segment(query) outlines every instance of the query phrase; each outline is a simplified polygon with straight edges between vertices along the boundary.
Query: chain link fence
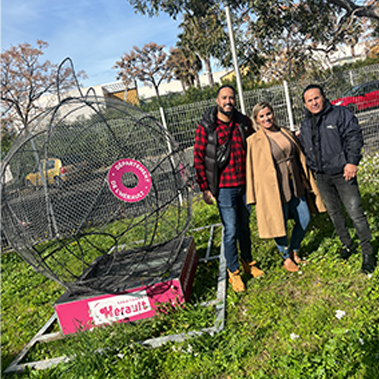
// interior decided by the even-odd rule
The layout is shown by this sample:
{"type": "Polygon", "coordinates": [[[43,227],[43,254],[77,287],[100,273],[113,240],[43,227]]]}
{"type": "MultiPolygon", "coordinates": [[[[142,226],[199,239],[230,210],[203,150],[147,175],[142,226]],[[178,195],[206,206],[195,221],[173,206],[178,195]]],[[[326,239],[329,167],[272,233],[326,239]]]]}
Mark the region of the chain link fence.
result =
{"type": "MultiPolygon", "coordinates": [[[[361,109],[365,104],[365,96],[356,96],[354,112],[358,119],[363,132],[365,152],[377,151],[379,147],[379,64],[335,74],[327,78],[320,78],[311,82],[322,85],[329,100],[342,98],[350,90],[355,88],[359,94],[361,84],[364,91],[363,84],[371,83],[374,91],[373,100],[366,96],[370,103],[370,107],[361,109]]],[[[299,128],[303,118],[304,106],[302,100],[302,91],[309,82],[301,83],[297,82],[285,83],[283,85],[249,91],[244,93],[245,106],[247,115],[251,116],[253,108],[260,101],[269,101],[273,106],[280,125],[295,130],[299,128]],[[288,96],[286,100],[286,91],[288,96]]],[[[169,131],[184,151],[189,166],[193,168],[193,150],[195,130],[205,111],[208,107],[215,105],[215,100],[208,100],[197,103],[164,109],[150,114],[159,120],[169,131]]]]}
{"type": "MultiPolygon", "coordinates": [[[[331,100],[342,98],[353,89],[360,95],[351,106],[359,121],[364,136],[364,152],[374,152],[379,150],[379,64],[343,72],[327,77],[321,77],[311,83],[318,83],[324,87],[327,98],[331,100]],[[365,104],[371,95],[362,93],[369,83],[374,93],[369,107],[364,108],[365,104]]],[[[245,107],[247,115],[251,116],[254,105],[263,100],[270,102],[273,106],[280,125],[294,130],[300,127],[303,116],[304,106],[301,98],[303,89],[310,81],[302,83],[293,82],[268,88],[244,92],[245,107]]],[[[164,109],[150,113],[150,115],[159,121],[171,134],[182,150],[186,165],[194,176],[193,157],[193,150],[195,131],[198,124],[207,108],[216,104],[214,99],[201,102],[164,109]]],[[[3,251],[9,249],[6,239],[1,234],[1,246],[3,251]]],[[[239,108],[238,99],[237,100],[237,108],[239,108]]],[[[196,183],[194,188],[197,193],[196,183]]]]}

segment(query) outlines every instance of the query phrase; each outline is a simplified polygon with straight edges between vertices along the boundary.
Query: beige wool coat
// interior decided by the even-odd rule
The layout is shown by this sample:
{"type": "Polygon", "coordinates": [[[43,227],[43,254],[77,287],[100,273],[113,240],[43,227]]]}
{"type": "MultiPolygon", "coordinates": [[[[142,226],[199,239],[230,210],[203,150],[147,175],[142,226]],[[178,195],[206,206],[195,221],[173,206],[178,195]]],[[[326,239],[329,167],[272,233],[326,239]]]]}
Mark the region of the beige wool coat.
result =
{"type": "MultiPolygon", "coordinates": [[[[272,238],[281,237],[286,235],[286,227],[284,222],[280,192],[277,175],[268,138],[262,129],[257,131],[247,139],[246,176],[246,198],[247,204],[254,204],[256,207],[256,213],[259,236],[261,238],[272,238]]],[[[316,207],[319,212],[325,212],[326,210],[314,178],[312,172],[307,168],[305,156],[293,133],[281,127],[281,131],[287,135],[294,143],[299,153],[300,162],[311,189],[315,195],[316,199],[316,207]]]]}

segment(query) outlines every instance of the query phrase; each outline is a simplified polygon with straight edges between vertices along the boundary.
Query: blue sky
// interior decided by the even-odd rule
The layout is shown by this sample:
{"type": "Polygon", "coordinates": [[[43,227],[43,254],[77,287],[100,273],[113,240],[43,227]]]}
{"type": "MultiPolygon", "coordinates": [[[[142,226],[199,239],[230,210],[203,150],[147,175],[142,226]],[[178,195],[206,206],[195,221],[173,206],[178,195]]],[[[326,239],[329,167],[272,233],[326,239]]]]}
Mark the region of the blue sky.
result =
{"type": "Polygon", "coordinates": [[[81,81],[85,87],[114,82],[117,71],[111,68],[124,52],[128,52],[135,46],[142,47],[145,43],[153,42],[166,45],[167,53],[170,46],[174,46],[177,39],[179,21],[175,21],[165,14],[152,18],[135,13],[126,0],[4,0],[1,3],[1,51],[7,50],[11,46],[26,42],[34,46],[37,40],[41,39],[49,43],[42,60],[49,60],[53,63],[59,63],[66,57],[72,58],[76,71],[83,70],[87,73],[88,79],[81,81]]]}

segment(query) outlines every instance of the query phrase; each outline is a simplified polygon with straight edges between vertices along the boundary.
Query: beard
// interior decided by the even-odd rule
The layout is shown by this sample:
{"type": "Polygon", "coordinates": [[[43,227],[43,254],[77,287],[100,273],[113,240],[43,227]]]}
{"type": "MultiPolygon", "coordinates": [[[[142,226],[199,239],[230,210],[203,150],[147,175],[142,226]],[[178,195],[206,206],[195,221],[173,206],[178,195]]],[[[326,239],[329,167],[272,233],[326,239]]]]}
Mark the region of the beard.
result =
{"type": "Polygon", "coordinates": [[[233,115],[234,111],[234,106],[230,104],[226,104],[227,107],[229,105],[233,108],[229,111],[225,111],[222,107],[218,105],[217,108],[218,106],[218,111],[225,115],[225,116],[229,117],[233,115]]]}

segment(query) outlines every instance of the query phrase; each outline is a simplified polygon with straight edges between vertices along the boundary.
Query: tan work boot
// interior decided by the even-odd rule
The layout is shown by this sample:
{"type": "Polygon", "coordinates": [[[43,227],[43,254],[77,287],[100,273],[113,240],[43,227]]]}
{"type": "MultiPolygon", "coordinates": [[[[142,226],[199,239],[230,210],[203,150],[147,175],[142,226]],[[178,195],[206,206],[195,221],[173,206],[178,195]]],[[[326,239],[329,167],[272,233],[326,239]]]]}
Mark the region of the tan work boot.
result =
{"type": "Polygon", "coordinates": [[[242,263],[243,271],[243,273],[251,274],[251,275],[256,278],[265,275],[265,273],[261,270],[259,269],[255,266],[257,262],[255,261],[250,262],[248,263],[241,259],[242,263]]]}
{"type": "Polygon", "coordinates": [[[234,272],[233,273],[228,269],[229,278],[229,282],[232,286],[233,290],[236,292],[244,292],[246,289],[244,284],[242,280],[240,275],[240,271],[238,269],[234,272]]]}
{"type": "Polygon", "coordinates": [[[301,264],[303,265],[307,265],[308,263],[307,261],[302,259],[302,258],[299,257],[295,251],[290,251],[290,257],[297,265],[301,264]]]}
{"type": "Polygon", "coordinates": [[[284,260],[283,266],[287,271],[291,272],[295,272],[299,271],[299,267],[297,265],[291,258],[288,258],[284,260]]]}

